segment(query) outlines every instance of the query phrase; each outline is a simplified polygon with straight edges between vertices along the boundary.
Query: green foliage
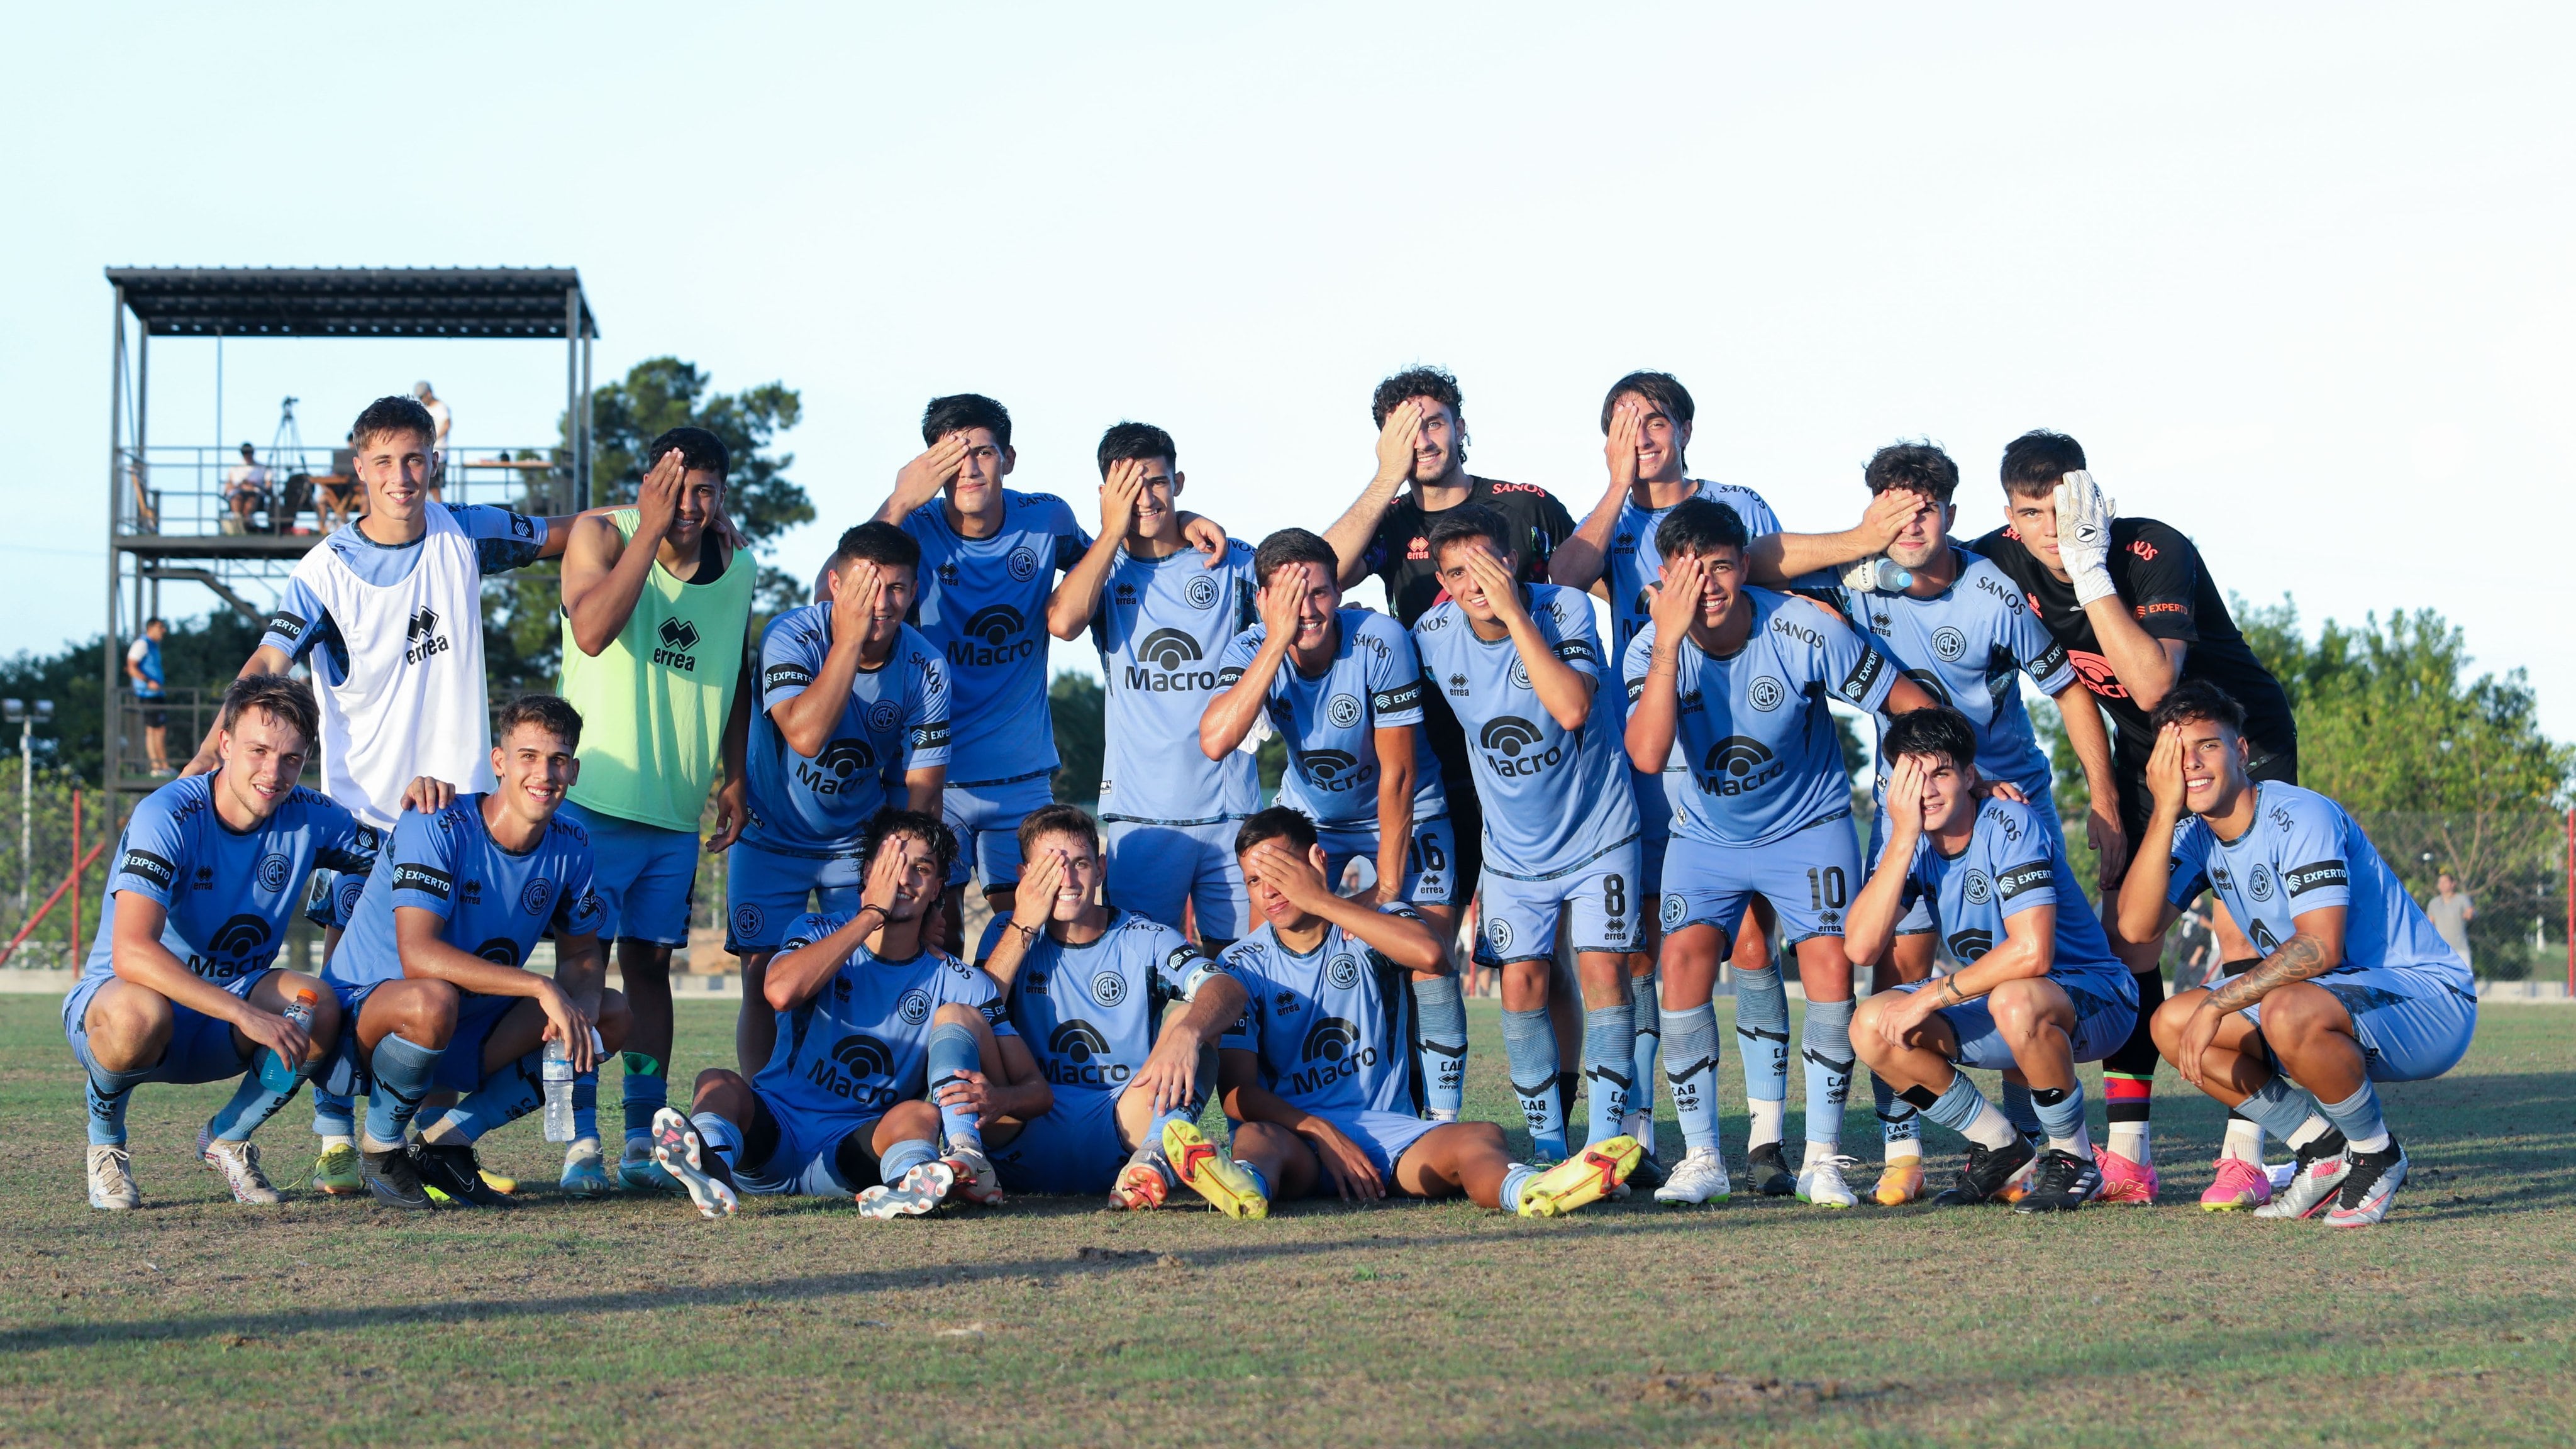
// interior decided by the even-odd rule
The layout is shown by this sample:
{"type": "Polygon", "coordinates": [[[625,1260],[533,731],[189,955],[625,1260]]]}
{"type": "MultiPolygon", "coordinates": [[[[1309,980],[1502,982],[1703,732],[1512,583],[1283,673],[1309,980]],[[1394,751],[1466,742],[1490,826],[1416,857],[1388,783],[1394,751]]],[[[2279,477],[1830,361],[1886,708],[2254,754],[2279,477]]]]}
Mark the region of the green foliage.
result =
{"type": "Polygon", "coordinates": [[[1100,681],[1084,674],[1067,671],[1055,674],[1050,686],[1049,695],[1059,767],[1052,782],[1055,800],[1086,805],[1096,801],[1105,748],[1105,694],[1100,681]]]}
{"type": "MultiPolygon", "coordinates": [[[[103,637],[94,636],[43,656],[25,652],[0,662],[0,695],[30,700],[51,699],[57,708],[54,720],[33,730],[32,749],[38,773],[96,786],[103,766],[102,701],[103,637]]],[[[203,701],[209,723],[214,703],[256,646],[263,624],[228,608],[197,620],[173,621],[162,647],[166,691],[171,698],[169,748],[174,762],[183,761],[197,747],[188,702],[191,690],[203,701]]],[[[141,759],[144,743],[138,727],[123,744],[128,763],[141,759]]],[[[16,729],[0,728],[8,755],[16,754],[16,729]]],[[[123,681],[124,640],[118,642],[117,675],[123,681]]],[[[129,688],[120,682],[120,700],[129,688]]]]}

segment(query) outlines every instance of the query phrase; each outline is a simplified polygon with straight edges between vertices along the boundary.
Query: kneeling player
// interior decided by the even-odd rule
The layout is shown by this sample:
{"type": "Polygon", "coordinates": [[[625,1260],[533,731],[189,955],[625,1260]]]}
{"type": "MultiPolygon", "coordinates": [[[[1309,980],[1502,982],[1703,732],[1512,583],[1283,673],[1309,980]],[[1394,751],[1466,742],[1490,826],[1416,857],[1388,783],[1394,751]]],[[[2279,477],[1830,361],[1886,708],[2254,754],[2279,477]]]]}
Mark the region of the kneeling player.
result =
{"type": "Polygon", "coordinates": [[[508,1206],[509,1200],[483,1180],[472,1145],[482,1134],[541,1106],[544,1043],[560,1042],[574,1072],[574,1140],[567,1149],[561,1186],[575,1196],[599,1196],[609,1190],[596,1129],[596,1067],[600,1052],[621,1049],[629,1019],[623,995],[604,989],[605,961],[596,933],[605,913],[593,887],[587,832],[556,813],[578,772],[579,714],[559,697],[532,694],[510,702],[496,716],[491,764],[499,787],[490,794],[461,794],[443,811],[404,814],[371,874],[324,974],[350,1026],[334,1069],[335,1091],[372,1081],[359,1158],[364,1184],[384,1205],[421,1210],[437,1199],[466,1206],[508,1206]],[[425,1128],[417,1147],[406,1141],[408,1127],[432,1090],[465,1094],[425,1128]],[[557,966],[551,979],[524,969],[537,940],[553,935],[557,966]]]}
{"type": "MultiPolygon", "coordinates": [[[[1406,905],[1374,907],[1336,896],[1323,877],[1325,854],[1306,815],[1275,806],[1250,817],[1236,839],[1251,900],[1264,923],[1225,953],[1226,964],[1251,997],[1247,1015],[1225,1036],[1219,1069],[1236,1167],[1249,1170],[1261,1199],[1335,1193],[1346,1201],[1379,1199],[1389,1191],[1431,1199],[1463,1193],[1480,1206],[1536,1217],[1556,1216],[1597,1200],[1621,1185],[1643,1155],[1635,1137],[1608,1136],[1545,1172],[1510,1159],[1500,1127],[1484,1122],[1437,1123],[1421,1118],[1411,1071],[1409,1001],[1403,974],[1446,963],[1446,943],[1406,905]]],[[[1185,1182],[1220,1166],[1223,1156],[1210,1153],[1178,1163],[1185,1182]]]]}
{"type": "Polygon", "coordinates": [[[313,979],[271,968],[303,882],[317,864],[333,870],[362,870],[372,863],[376,834],[327,797],[295,784],[317,733],[316,707],[307,688],[280,675],[250,673],[226,688],[214,737],[218,769],[164,785],[139,804],[124,833],[84,972],[62,1007],[66,1034],[88,1077],[88,1186],[92,1207],[124,1210],[140,1203],[128,1162],[124,1118],[131,1088],[142,1082],[201,1083],[241,1077],[239,1089],[199,1134],[198,1153],[207,1166],[223,1173],[236,1201],[265,1204],[280,1200],[263,1173],[250,1135],[285,1103],[335,1043],[341,1013],[313,979]],[[284,1013],[299,996],[310,1014],[302,1027],[284,1013]]]}
{"type": "MultiPolygon", "coordinates": [[[[1017,1193],[1108,1193],[1115,1209],[1160,1207],[1177,1178],[1164,1153],[1167,1131],[1181,1126],[1185,1141],[1213,1084],[1215,1042],[1246,1008],[1245,990],[1177,930],[1142,915],[1097,903],[1105,867],[1098,827],[1080,808],[1054,803],[1031,813],[1018,830],[1023,872],[1012,915],[983,965],[1009,998],[1010,1018],[1053,1091],[1053,1104],[993,1155],[1004,1187],[1017,1193]],[[1187,1008],[1165,1024],[1164,1006],[1177,999],[1187,1008]]],[[[1212,1199],[1229,1210],[1250,1200],[1223,1193],[1212,1199]]]]}
{"type": "Polygon", "coordinates": [[[2024,803],[1975,796],[1977,734],[1964,716],[1946,707],[1900,714],[1881,737],[1892,770],[1886,801],[1887,836],[1879,864],[1848,912],[1845,942],[1855,963],[1879,958],[1898,934],[1934,933],[1967,965],[1952,975],[1874,995],[1855,1016],[1851,1038],[1857,1054],[1926,1117],[1969,1138],[1968,1164],[1935,1203],[1952,1206],[1991,1202],[2033,1155],[2032,1147],[1955,1066],[1997,1069],[2029,1087],[2048,1142],[2034,1185],[2012,1205],[2021,1214],[2079,1209],[2101,1186],[2075,1063],[2100,1060],[2127,1039],[2137,1014],[2135,987],[2069,872],[2058,836],[2024,803]]]}
{"type": "Polygon", "coordinates": [[[2478,1018],[2474,978],[2349,816],[2328,797],[2293,784],[2250,779],[2243,708],[2212,683],[2187,679],[2166,696],[2152,716],[2158,735],[2146,772],[2154,809],[2119,898],[2122,931],[2132,939],[2154,939],[2202,888],[2214,889],[2260,953],[2259,963],[2215,989],[2182,993],[2157,1009],[2152,1024],[2158,1049],[2194,1085],[2284,1139],[2298,1154],[2297,1174],[2277,1202],[2263,1169],[2223,1158],[2221,1182],[2203,1202],[2214,1207],[2255,1207],[2262,1216],[2307,1217],[2324,1211],[2329,1226],[2357,1228],[2382,1221],[2407,1173],[2408,1158],[2383,1121],[2373,1082],[2429,1079],[2447,1072],[2468,1049],[2478,1018]]]}
{"type": "Polygon", "coordinates": [[[810,914],[793,925],[762,983],[766,1003],[776,1014],[775,1044],[769,1061],[748,1081],[732,1070],[710,1069],[697,1077],[690,1118],[664,1108],[655,1121],[655,1156],[709,1218],[735,1210],[739,1195],[854,1195],[862,1215],[879,1219],[927,1214],[955,1188],[971,1202],[997,1204],[1003,1196],[984,1144],[1007,1142],[1019,1123],[1045,1114],[1053,1098],[1004,1013],[1001,995],[991,979],[924,941],[925,915],[938,906],[956,845],[937,816],[887,808],[866,827],[861,905],[850,916],[810,914]]]}

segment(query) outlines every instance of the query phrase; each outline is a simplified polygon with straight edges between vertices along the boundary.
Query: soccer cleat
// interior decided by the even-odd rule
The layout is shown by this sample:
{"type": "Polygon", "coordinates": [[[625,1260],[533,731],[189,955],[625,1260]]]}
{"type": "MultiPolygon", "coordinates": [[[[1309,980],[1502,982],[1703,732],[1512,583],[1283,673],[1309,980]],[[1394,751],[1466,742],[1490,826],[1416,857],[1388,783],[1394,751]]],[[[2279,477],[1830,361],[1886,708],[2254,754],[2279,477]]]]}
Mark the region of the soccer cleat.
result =
{"type": "Polygon", "coordinates": [[[1722,1155],[1712,1147],[1688,1151],[1653,1194],[1654,1201],[1674,1206],[1725,1203],[1731,1196],[1731,1183],[1722,1155]]]}
{"type": "Polygon", "coordinates": [[[130,1158],[127,1148],[121,1145],[91,1144],[87,1151],[87,1181],[90,1206],[102,1210],[126,1210],[140,1206],[139,1192],[130,1171],[130,1158]]]}
{"type": "MultiPolygon", "coordinates": [[[[2000,1188],[1995,1195],[1995,1200],[2008,1205],[2017,1203],[2030,1192],[2041,1161],[2041,1155],[2034,1155],[2032,1159],[2000,1188]]],[[[2025,1138],[2035,1154],[2041,1154],[2041,1140],[2025,1138]]]]}
{"type": "Polygon", "coordinates": [[[603,1152],[597,1142],[585,1140],[568,1147],[558,1186],[566,1196],[585,1199],[605,1198],[614,1191],[614,1184],[605,1170],[603,1152]]]}
{"type": "Polygon", "coordinates": [[[2102,1182],[2096,1200],[2107,1205],[2154,1205],[2160,1186],[2158,1174],[2152,1165],[2140,1163],[2098,1145],[2095,1150],[2095,1161],[2102,1182]]]}
{"type": "Polygon", "coordinates": [[[2392,1140],[2387,1148],[2375,1153],[2347,1153],[2348,1167],[2334,1207],[2326,1214],[2326,1226],[2334,1228],[2350,1228],[2374,1225],[2384,1220],[2408,1172],[2409,1161],[2402,1147],[2392,1140]]]}
{"type": "Polygon", "coordinates": [[[368,1192],[382,1205],[409,1210],[429,1210],[434,1206],[411,1147],[400,1147],[389,1151],[359,1153],[362,1179],[368,1192]]]}
{"type": "Polygon", "coordinates": [[[349,1143],[337,1143],[326,1147],[317,1159],[311,1182],[312,1188],[327,1195],[340,1196],[364,1195],[368,1190],[364,1181],[357,1149],[349,1143]]]}
{"type": "MultiPolygon", "coordinates": [[[[711,1219],[736,1212],[739,1199],[733,1185],[703,1168],[700,1140],[686,1116],[665,1106],[655,1112],[651,1149],[656,1167],[675,1187],[685,1190],[702,1216],[711,1219]]],[[[621,1173],[631,1185],[634,1180],[621,1163],[621,1173]]]]}
{"type": "Polygon", "coordinates": [[[1799,1174],[1796,1194],[1798,1198],[1815,1206],[1839,1209],[1853,1207],[1858,1201],[1842,1175],[1845,1167],[1860,1165],[1857,1159],[1846,1156],[1829,1155],[1818,1159],[1799,1174]]]}
{"type": "Polygon", "coordinates": [[[1519,1212],[1524,1217],[1541,1218],[1561,1216],[1604,1197],[1621,1184],[1643,1154],[1642,1146],[1635,1138],[1622,1135],[1586,1147],[1561,1164],[1523,1185],[1519,1212]]]}
{"type": "Polygon", "coordinates": [[[1892,1159],[1886,1162],[1872,1195],[1873,1201],[1882,1206],[1892,1207],[1911,1203],[1921,1196],[1926,1180],[1920,1155],[1892,1159]]]}
{"type": "Polygon", "coordinates": [[[1109,1194],[1109,1206],[1115,1210],[1138,1211],[1160,1208],[1166,1201],[1172,1185],[1158,1155],[1140,1152],[1123,1167],[1109,1194]]]}
{"type": "Polygon", "coordinates": [[[517,1180],[506,1175],[478,1168],[478,1178],[483,1187],[494,1193],[504,1195],[516,1194],[519,1186],[517,1180]]]}
{"type": "Polygon", "coordinates": [[[415,1157],[419,1178],[425,1190],[449,1204],[479,1207],[511,1207],[509,1199],[490,1187],[482,1177],[473,1147],[465,1142],[434,1145],[423,1143],[417,1147],[415,1157]]]}
{"type": "Polygon", "coordinates": [[[2269,1172],[2262,1165],[2231,1156],[2219,1159],[2215,1181],[2199,1198],[2199,1206],[2206,1212],[2239,1211],[2260,1208],[2272,1198],[2273,1191],[2269,1172]]]}
{"type": "Polygon", "coordinates": [[[2000,1148],[1990,1148],[1971,1142],[1968,1147],[1965,1165],[1956,1175],[1953,1184],[1933,1198],[1933,1205],[1945,1207],[1980,1205],[1995,1201],[2005,1184],[2035,1156],[2028,1143],[2015,1134],[2011,1142],[2000,1148]]]}
{"type": "Polygon", "coordinates": [[[1793,1195],[1795,1188],[1795,1177],[1786,1167],[1780,1143],[1772,1142],[1751,1148],[1747,1156],[1746,1171],[1748,1191],[1759,1196],[1776,1197],[1793,1195]]]}
{"type": "Polygon", "coordinates": [[[1163,1156],[1180,1182],[1227,1216],[1252,1221],[1266,1218],[1269,1202],[1248,1173],[1225,1152],[1209,1142],[1193,1123],[1176,1120],[1166,1124],[1162,1138],[1163,1156]]]}
{"type": "Polygon", "coordinates": [[[887,1220],[901,1216],[919,1216],[928,1214],[942,1202],[957,1179],[955,1171],[946,1160],[934,1160],[908,1169],[897,1184],[871,1186],[858,1193],[855,1200],[860,1215],[877,1220],[887,1220]]]}
{"type": "Polygon", "coordinates": [[[206,1167],[223,1175],[236,1202],[257,1205],[273,1205],[281,1202],[281,1197],[265,1176],[259,1162],[258,1148],[250,1142],[214,1139],[208,1131],[201,1129],[197,1147],[200,1159],[206,1167]]]}
{"type": "Polygon", "coordinates": [[[982,1206],[998,1206],[1006,1200],[997,1171],[980,1147],[952,1147],[943,1159],[952,1171],[954,1195],[971,1204],[982,1206]]]}
{"type": "Polygon", "coordinates": [[[2076,1211],[2092,1198],[2101,1185],[2101,1174],[2098,1166],[2071,1153],[2052,1148],[2039,1155],[2039,1171],[2029,1191],[2011,1206],[2014,1213],[2037,1214],[2076,1211]]]}
{"type": "Polygon", "coordinates": [[[2277,1189],[2271,1201],[2255,1210],[2255,1216],[2266,1218],[2301,1219],[2315,1216],[2333,1206],[2343,1183],[2351,1169],[2346,1140],[2340,1131],[2332,1130],[2298,1150],[2291,1180],[2277,1189]]]}
{"type": "Polygon", "coordinates": [[[654,1155],[654,1139],[648,1136],[628,1138],[624,1143],[617,1171],[618,1180],[627,1189],[637,1191],[678,1192],[683,1190],[681,1183],[662,1168],[654,1155]]]}

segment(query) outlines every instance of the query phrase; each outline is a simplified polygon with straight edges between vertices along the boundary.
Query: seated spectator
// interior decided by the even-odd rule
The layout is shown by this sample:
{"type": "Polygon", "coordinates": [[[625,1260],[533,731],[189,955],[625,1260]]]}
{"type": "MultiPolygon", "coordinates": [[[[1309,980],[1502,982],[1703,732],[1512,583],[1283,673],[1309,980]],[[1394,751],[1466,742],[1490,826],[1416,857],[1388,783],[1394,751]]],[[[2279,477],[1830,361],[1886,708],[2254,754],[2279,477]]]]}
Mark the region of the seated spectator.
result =
{"type": "Polygon", "coordinates": [[[241,462],[227,472],[223,494],[229,515],[222,521],[223,532],[230,534],[241,534],[253,531],[253,514],[265,508],[268,500],[269,471],[257,462],[254,446],[246,441],[240,447],[241,462]]]}

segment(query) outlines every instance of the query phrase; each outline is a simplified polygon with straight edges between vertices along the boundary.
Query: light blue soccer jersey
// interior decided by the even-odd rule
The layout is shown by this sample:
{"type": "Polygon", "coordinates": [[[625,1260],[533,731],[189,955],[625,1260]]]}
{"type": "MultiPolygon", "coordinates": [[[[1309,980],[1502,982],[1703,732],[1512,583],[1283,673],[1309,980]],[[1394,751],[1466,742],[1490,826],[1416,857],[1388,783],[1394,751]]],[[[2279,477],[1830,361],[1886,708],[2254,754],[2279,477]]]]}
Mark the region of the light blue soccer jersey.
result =
{"type": "Polygon", "coordinates": [[[1623,718],[1612,686],[1603,686],[1603,663],[1588,596],[1572,589],[1535,583],[1525,586],[1527,611],[1553,653],[1596,683],[1595,698],[1580,732],[1564,731],[1541,703],[1511,639],[1481,640],[1455,600],[1438,603],[1412,630],[1427,687],[1442,694],[1460,723],[1484,818],[1485,869],[1526,880],[1561,875],[1638,836],[1640,824],[1621,736],[1623,718]]]}
{"type": "Polygon", "coordinates": [[[2387,968],[2427,973],[2465,995],[2476,992],[2472,971],[2444,941],[2356,823],[2335,801],[2313,790],[2279,782],[2256,781],[2256,822],[2237,840],[2220,842],[2203,817],[2187,816],[2175,830],[2168,896],[2175,905],[2190,901],[2201,889],[2215,889],[2251,941],[2266,958],[2295,934],[2295,917],[2308,911],[2337,906],[2345,907],[2342,971],[2387,968]]]}
{"type": "MultiPolygon", "coordinates": [[[[1605,572],[1619,658],[1650,620],[1652,596],[1648,589],[1659,577],[1663,558],[1653,535],[1672,508],[1650,509],[1637,506],[1632,495],[1623,501],[1614,529],[1605,572]]],[[[1735,485],[1696,480],[1694,497],[1730,507],[1743,522],[1750,540],[1782,531],[1774,512],[1756,491],[1735,485]]]]}
{"type": "MultiPolygon", "coordinates": [[[[860,947],[806,1005],[777,1014],[777,1035],[771,1058],[754,1076],[753,1085],[778,1113],[796,1116],[799,1140],[824,1141],[882,1115],[889,1105],[926,1096],[928,1045],[937,1008],[953,1003],[977,1009],[999,1037],[1016,1035],[992,978],[927,945],[908,960],[888,962],[860,947]],[[817,1123],[830,1130],[819,1136],[809,1129],[817,1123]]],[[[781,954],[818,941],[849,922],[848,915],[809,913],[790,926],[781,954]]]]}
{"type": "Polygon", "coordinates": [[[1117,1090],[1124,1087],[1149,1059],[1166,1003],[1193,995],[1202,982],[1222,970],[1177,931],[1133,912],[1117,911],[1100,939],[1075,948],[1043,933],[1026,956],[1011,986],[1009,1017],[1034,1054],[1047,1081],[1058,1089],[1117,1090]]]}
{"type": "MultiPolygon", "coordinates": [[[[2024,673],[2045,693],[2054,694],[2076,680],[2073,664],[2008,576],[1983,557],[1953,548],[1961,573],[1949,588],[1930,598],[1846,588],[1831,571],[1807,575],[1793,583],[1793,591],[1828,604],[1899,664],[1903,676],[1968,719],[1978,740],[1977,769],[1987,777],[2010,781],[2034,801],[2051,798],[2052,775],[2047,755],[2038,745],[2017,684],[2024,673]]],[[[1883,792],[1890,768],[1881,751],[1877,762],[1878,788],[1883,792]]]]}
{"type": "Polygon", "coordinates": [[[325,967],[324,979],[337,987],[361,987],[405,976],[396,934],[396,907],[425,908],[443,920],[439,939],[468,953],[504,966],[524,966],[539,938],[551,934],[561,941],[598,931],[606,910],[593,889],[592,858],[586,830],[560,815],[550,820],[544,837],[524,855],[506,850],[490,835],[481,812],[481,794],[459,794],[447,809],[429,814],[405,812],[379,856],[340,944],[325,967]]]}
{"type": "MultiPolygon", "coordinates": [[[[1447,813],[1441,768],[1422,732],[1423,671],[1410,634],[1392,617],[1352,605],[1337,611],[1338,644],[1332,662],[1320,677],[1302,675],[1292,658],[1281,662],[1263,702],[1267,717],[1286,745],[1288,760],[1278,799],[1328,829],[1375,829],[1379,771],[1374,732],[1378,728],[1410,728],[1414,735],[1415,791],[1412,816],[1419,823],[1447,813]]],[[[1260,651],[1267,629],[1257,621],[1229,642],[1220,658],[1219,685],[1230,688],[1260,651]]]]}
{"type": "MultiPolygon", "coordinates": [[[[1221,1039],[1220,1048],[1255,1051],[1260,1061],[1262,1085],[1294,1106],[1316,1112],[1374,1111],[1410,1117],[1420,1112],[1414,1069],[1412,1006],[1406,973],[1363,942],[1332,925],[1314,952],[1301,956],[1286,949],[1267,921],[1223,953],[1223,962],[1249,995],[1247,1011],[1221,1039]]],[[[1412,909],[1399,903],[1381,907],[1381,912],[1414,916],[1412,909]]]]}
{"type": "Polygon", "coordinates": [[[2118,999],[2129,970],[2111,954],[2103,928],[2059,851],[2058,839],[2028,806],[1992,797],[1979,806],[1969,844],[1955,857],[1942,856],[1929,833],[1919,837],[1904,885],[1902,931],[1936,933],[1954,958],[1972,964],[2006,939],[2006,920],[2042,904],[2056,907],[2055,938],[2050,976],[2064,986],[2082,982],[2091,993],[2118,999]]]}
{"type": "MultiPolygon", "coordinates": [[[[1764,588],[1743,591],[1755,617],[1747,641],[1731,658],[1715,659],[1686,637],[1677,648],[1677,735],[1692,788],[1676,810],[1675,833],[1721,847],[1768,845],[1849,809],[1850,795],[1838,738],[1827,704],[1829,694],[1871,713],[1882,706],[1897,676],[1892,665],[1857,633],[1813,603],[1764,588]]],[[[1651,622],[1630,644],[1622,669],[1631,700],[1642,691],[1657,635],[1651,622]]]]}
{"type": "Polygon", "coordinates": [[[1198,724],[1207,706],[1223,686],[1217,660],[1231,639],[1254,618],[1253,548],[1238,540],[1229,540],[1226,557],[1211,570],[1204,555],[1187,546],[1160,560],[1137,559],[1121,548],[1106,578],[1091,626],[1105,680],[1105,746],[1099,790],[1099,819],[1154,824],[1205,824],[1247,816],[1260,807],[1257,760],[1247,752],[1233,751],[1212,762],[1199,747],[1198,724]]]}
{"type": "Polygon", "coordinates": [[[165,783],[137,805],[118,843],[97,930],[80,979],[85,983],[113,975],[113,942],[120,895],[128,893],[159,903],[167,913],[161,941],[194,975],[224,985],[271,965],[314,869],[359,873],[373,867],[379,844],[379,833],[318,791],[295,786],[268,821],[248,832],[233,832],[216,814],[211,792],[220,772],[165,783]]]}
{"type": "Polygon", "coordinates": [[[1047,695],[1048,634],[1044,611],[1058,574],[1071,568],[1092,542],[1059,497],[1005,490],[1005,520],[993,536],[963,539],[947,523],[944,500],[932,500],[904,520],[903,527],[922,545],[918,597],[910,620],[948,663],[952,726],[951,785],[990,785],[1044,774],[1058,765],[1047,695]]]}
{"type": "Polygon", "coordinates": [[[813,856],[855,849],[867,822],[891,800],[900,804],[904,772],[949,763],[951,705],[947,665],[921,633],[902,625],[883,665],[858,671],[830,736],[817,756],[796,755],[769,711],[804,692],[820,672],[831,647],[831,605],[808,605],[774,618],[763,633],[748,744],[749,842],[781,853],[813,856]]]}
{"type": "MultiPolygon", "coordinates": [[[[259,644],[280,650],[299,663],[318,651],[314,672],[330,685],[343,684],[350,678],[351,663],[347,644],[323,601],[299,578],[289,578],[259,644]]],[[[513,570],[538,560],[548,536],[548,520],[489,505],[439,504],[472,542],[480,572],[487,576],[513,570]]],[[[408,577],[423,553],[420,539],[401,545],[384,545],[366,537],[362,527],[338,528],[323,541],[360,580],[377,587],[388,587],[408,577]]]]}

